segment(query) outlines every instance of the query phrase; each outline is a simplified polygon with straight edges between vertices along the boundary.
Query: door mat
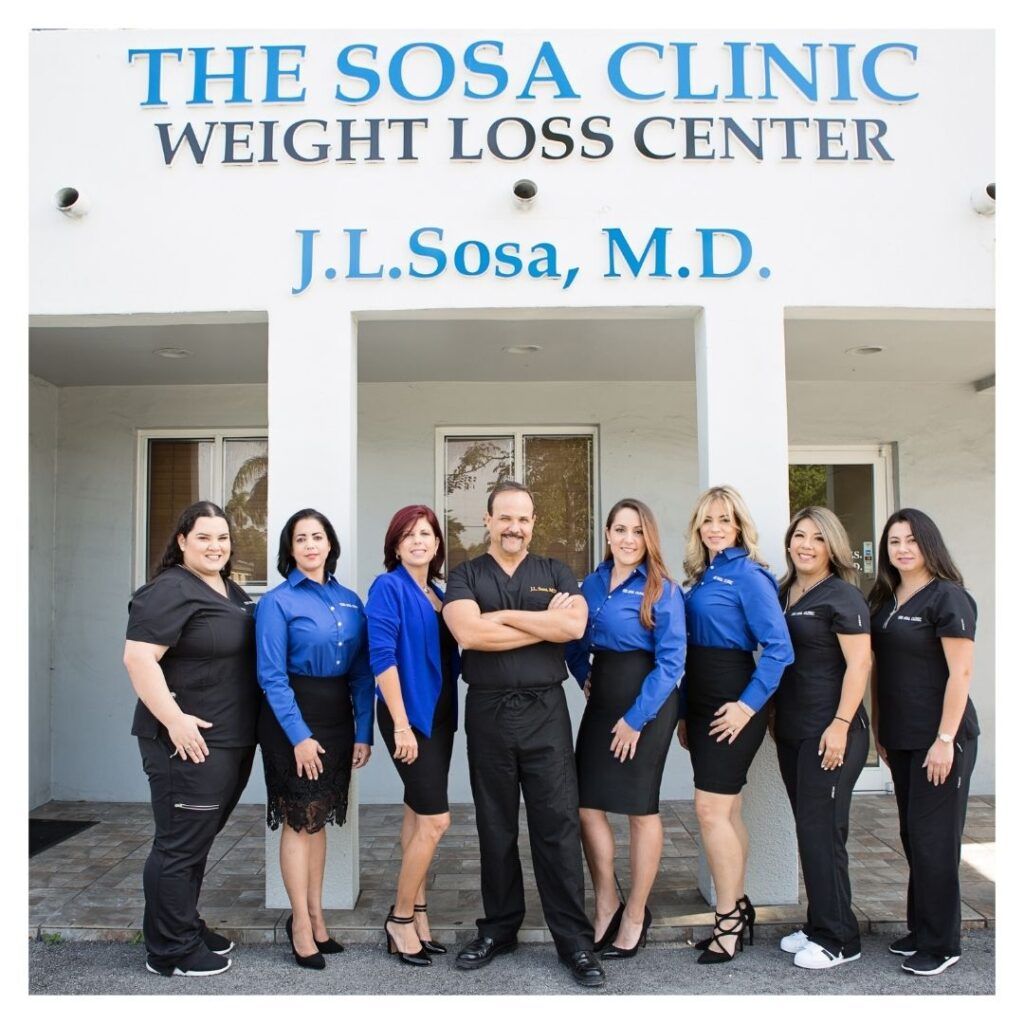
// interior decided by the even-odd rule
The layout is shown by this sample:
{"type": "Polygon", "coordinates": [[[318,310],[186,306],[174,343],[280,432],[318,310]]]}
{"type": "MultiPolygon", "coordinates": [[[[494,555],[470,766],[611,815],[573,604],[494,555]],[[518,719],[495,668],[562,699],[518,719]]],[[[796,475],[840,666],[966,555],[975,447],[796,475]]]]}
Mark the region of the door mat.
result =
{"type": "Polygon", "coordinates": [[[29,818],[29,857],[45,850],[98,823],[98,821],[67,820],[29,818]]]}

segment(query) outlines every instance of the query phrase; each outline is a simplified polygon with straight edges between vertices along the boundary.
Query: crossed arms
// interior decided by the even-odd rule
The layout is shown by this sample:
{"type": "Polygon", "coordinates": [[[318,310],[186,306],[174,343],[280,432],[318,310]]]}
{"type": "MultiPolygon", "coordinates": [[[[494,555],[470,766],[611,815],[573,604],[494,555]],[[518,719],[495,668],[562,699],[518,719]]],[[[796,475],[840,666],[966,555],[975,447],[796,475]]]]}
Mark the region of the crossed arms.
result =
{"type": "Polygon", "coordinates": [[[502,610],[482,613],[477,601],[466,599],[455,600],[444,606],[443,613],[445,621],[460,646],[465,649],[495,652],[513,650],[544,641],[563,643],[581,638],[585,632],[588,614],[586,602],[580,594],[557,593],[552,599],[547,609],[543,611],[502,610]]]}

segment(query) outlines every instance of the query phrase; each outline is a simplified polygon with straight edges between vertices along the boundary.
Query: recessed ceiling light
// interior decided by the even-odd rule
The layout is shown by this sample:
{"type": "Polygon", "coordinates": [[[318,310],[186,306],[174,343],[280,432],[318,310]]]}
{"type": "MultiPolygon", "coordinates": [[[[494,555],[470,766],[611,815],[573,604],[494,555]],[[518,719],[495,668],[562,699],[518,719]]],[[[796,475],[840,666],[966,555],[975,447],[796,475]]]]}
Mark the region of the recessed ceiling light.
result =
{"type": "Polygon", "coordinates": [[[846,354],[861,356],[866,356],[878,354],[884,351],[883,346],[870,346],[852,347],[845,350],[846,354]]]}
{"type": "Polygon", "coordinates": [[[163,347],[153,351],[154,354],[167,359],[184,359],[194,354],[189,350],[183,348],[167,347],[163,347]]]}
{"type": "Polygon", "coordinates": [[[509,354],[529,354],[538,352],[542,350],[542,346],[534,344],[528,344],[524,345],[515,345],[503,347],[503,351],[509,354]]]}

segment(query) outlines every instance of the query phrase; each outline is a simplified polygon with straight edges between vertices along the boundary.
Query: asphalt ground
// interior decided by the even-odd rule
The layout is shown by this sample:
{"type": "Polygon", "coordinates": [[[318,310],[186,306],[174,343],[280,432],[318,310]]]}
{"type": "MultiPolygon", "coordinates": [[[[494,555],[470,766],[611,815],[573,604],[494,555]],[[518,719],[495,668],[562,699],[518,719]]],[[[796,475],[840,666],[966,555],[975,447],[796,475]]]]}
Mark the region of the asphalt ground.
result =
{"type": "Polygon", "coordinates": [[[454,949],[424,968],[409,967],[386,955],[383,945],[349,945],[344,953],[329,957],[324,971],[302,970],[295,965],[286,945],[241,946],[231,953],[232,969],[222,975],[206,978],[160,977],[144,970],[145,947],[121,942],[29,942],[29,994],[252,995],[338,994],[363,995],[570,995],[596,999],[603,995],[761,994],[784,995],[882,995],[995,994],[995,934],[993,929],[975,929],[964,933],[962,960],[938,977],[917,977],[900,970],[900,958],[886,951],[892,936],[864,935],[861,960],[819,972],[796,968],[775,941],[761,938],[726,965],[698,966],[696,950],[678,943],[649,944],[634,960],[606,963],[607,983],[600,989],[584,989],[574,983],[550,944],[528,944],[476,971],[464,971],[453,968],[454,949]]]}

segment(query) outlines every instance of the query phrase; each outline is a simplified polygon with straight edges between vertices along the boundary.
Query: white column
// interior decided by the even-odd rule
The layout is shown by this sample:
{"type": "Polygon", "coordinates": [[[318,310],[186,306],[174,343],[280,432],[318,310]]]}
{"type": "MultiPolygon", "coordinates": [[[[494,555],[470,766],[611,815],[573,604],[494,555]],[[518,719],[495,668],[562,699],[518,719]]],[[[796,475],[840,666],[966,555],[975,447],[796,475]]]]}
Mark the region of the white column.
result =
{"type": "MultiPolygon", "coordinates": [[[[355,325],[348,310],[324,309],[308,301],[294,299],[268,314],[268,431],[269,437],[268,580],[281,582],[276,570],[278,538],[284,523],[293,512],[304,507],[314,507],[329,517],[339,536],[341,554],[335,575],[343,585],[356,589],[356,561],[357,377],[355,325]]],[[[324,882],[324,908],[351,909],[359,896],[358,772],[353,773],[346,826],[327,826],[327,857],[324,882]]],[[[285,909],[289,905],[279,870],[280,831],[266,831],[266,906],[285,909]]]]}
{"type": "MultiPolygon", "coordinates": [[[[695,325],[699,461],[701,488],[728,483],[738,489],[748,504],[759,530],[760,548],[778,576],[784,567],[782,542],[788,521],[788,446],[786,378],[783,310],[776,304],[733,298],[706,306],[695,325]]],[[[798,891],[798,859],[793,817],[778,769],[773,740],[768,735],[753,763],[743,793],[743,814],[750,836],[750,853],[746,879],[747,891],[754,904],[796,903],[798,891]]],[[[702,851],[697,883],[708,902],[714,904],[713,883],[702,851]]]]}

